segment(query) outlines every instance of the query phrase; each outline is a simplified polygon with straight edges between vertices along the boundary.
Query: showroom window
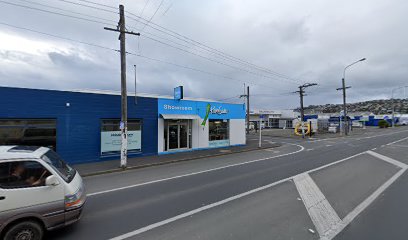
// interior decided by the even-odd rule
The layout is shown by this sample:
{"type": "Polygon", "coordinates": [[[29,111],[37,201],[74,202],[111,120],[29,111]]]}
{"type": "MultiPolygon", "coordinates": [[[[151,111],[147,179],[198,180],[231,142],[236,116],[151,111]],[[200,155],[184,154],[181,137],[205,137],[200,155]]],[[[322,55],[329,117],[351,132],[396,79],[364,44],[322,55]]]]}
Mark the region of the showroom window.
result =
{"type": "MultiPolygon", "coordinates": [[[[103,155],[116,154],[120,154],[121,144],[121,138],[120,119],[103,119],[101,122],[101,154],[103,155]]],[[[133,119],[129,119],[127,124],[128,132],[128,152],[141,152],[141,142],[142,122],[141,120],[133,119]]]]}
{"type": "Polygon", "coordinates": [[[217,120],[219,119],[210,119],[209,122],[209,141],[225,140],[229,140],[229,120],[223,119],[217,120]]]}
{"type": "Polygon", "coordinates": [[[49,147],[56,151],[56,119],[0,119],[0,145],[18,145],[41,146],[49,147]]]}

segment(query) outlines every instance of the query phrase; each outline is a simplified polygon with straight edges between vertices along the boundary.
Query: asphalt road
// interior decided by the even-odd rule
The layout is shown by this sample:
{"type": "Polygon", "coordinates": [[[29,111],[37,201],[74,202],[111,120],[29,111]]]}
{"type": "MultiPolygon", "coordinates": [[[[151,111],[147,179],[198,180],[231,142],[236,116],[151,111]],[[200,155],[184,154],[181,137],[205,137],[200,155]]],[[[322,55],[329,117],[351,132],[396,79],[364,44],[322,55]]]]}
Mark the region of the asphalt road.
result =
{"type": "MultiPolygon", "coordinates": [[[[67,228],[49,233],[47,239],[230,239],[320,239],[326,232],[329,239],[407,239],[407,229],[398,221],[407,222],[408,216],[404,202],[408,199],[405,165],[401,167],[381,156],[385,156],[408,164],[408,141],[402,141],[389,145],[388,144],[408,137],[408,129],[400,128],[395,130],[391,129],[359,136],[324,140],[299,140],[264,137],[265,141],[285,142],[282,147],[210,158],[197,161],[179,163],[85,178],[86,189],[89,194],[83,217],[79,223],[67,228]],[[325,216],[332,216],[334,223],[329,226],[317,218],[319,214],[325,216]],[[306,182],[299,181],[293,177],[306,172],[306,182]],[[301,193],[304,187],[312,197],[301,193]],[[320,167],[339,161],[346,160],[323,168],[320,167]],[[323,208],[319,208],[321,202],[327,205],[323,208]],[[394,230],[393,235],[388,235],[390,230],[394,230]],[[376,157],[375,152],[383,155],[376,157]],[[393,236],[388,238],[378,236],[393,236]],[[368,154],[369,149],[374,153],[368,154]]],[[[256,136],[250,136],[249,141],[256,141],[256,136]]]]}

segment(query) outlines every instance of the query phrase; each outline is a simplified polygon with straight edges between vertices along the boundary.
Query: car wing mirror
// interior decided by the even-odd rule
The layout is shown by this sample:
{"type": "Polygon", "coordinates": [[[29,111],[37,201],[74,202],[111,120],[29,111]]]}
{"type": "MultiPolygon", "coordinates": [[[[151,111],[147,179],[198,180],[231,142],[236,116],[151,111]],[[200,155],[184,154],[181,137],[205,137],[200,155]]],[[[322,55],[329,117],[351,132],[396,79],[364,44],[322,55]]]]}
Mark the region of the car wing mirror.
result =
{"type": "Polygon", "coordinates": [[[45,185],[48,186],[56,186],[60,184],[59,180],[53,175],[51,175],[47,177],[45,181],[45,185]]]}

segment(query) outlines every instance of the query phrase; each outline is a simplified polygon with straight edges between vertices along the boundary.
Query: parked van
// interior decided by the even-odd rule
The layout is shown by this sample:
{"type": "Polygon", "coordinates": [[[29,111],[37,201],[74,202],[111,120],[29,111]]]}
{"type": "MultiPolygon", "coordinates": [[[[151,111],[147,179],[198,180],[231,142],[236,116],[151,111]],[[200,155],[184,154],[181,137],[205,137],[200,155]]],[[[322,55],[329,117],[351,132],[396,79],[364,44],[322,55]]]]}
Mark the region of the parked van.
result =
{"type": "Polygon", "coordinates": [[[83,206],[86,200],[86,195],[84,191],[83,180],[77,172],[67,164],[51,149],[44,147],[20,146],[0,146],[0,239],[11,240],[21,239],[28,240],[38,240],[42,239],[45,230],[50,230],[69,225],[79,220],[81,216],[83,206]]]}

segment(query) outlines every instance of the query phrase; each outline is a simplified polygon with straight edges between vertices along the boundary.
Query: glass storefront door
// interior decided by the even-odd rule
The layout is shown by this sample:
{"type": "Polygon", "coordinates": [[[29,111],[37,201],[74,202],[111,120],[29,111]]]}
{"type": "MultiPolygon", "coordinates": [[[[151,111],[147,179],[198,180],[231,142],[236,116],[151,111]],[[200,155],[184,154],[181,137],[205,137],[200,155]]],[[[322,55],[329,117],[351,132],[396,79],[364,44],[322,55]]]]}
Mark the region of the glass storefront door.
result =
{"type": "Polygon", "coordinates": [[[177,121],[168,121],[167,126],[167,133],[164,135],[167,135],[167,149],[169,150],[182,149],[190,148],[190,138],[189,121],[187,120],[179,120],[177,121]]]}
{"type": "Polygon", "coordinates": [[[178,125],[169,125],[168,128],[168,149],[178,149],[178,138],[179,140],[178,133],[178,125]]]}
{"type": "Polygon", "coordinates": [[[186,124],[180,124],[179,127],[179,138],[180,144],[179,148],[188,148],[188,125],[186,124]]]}

